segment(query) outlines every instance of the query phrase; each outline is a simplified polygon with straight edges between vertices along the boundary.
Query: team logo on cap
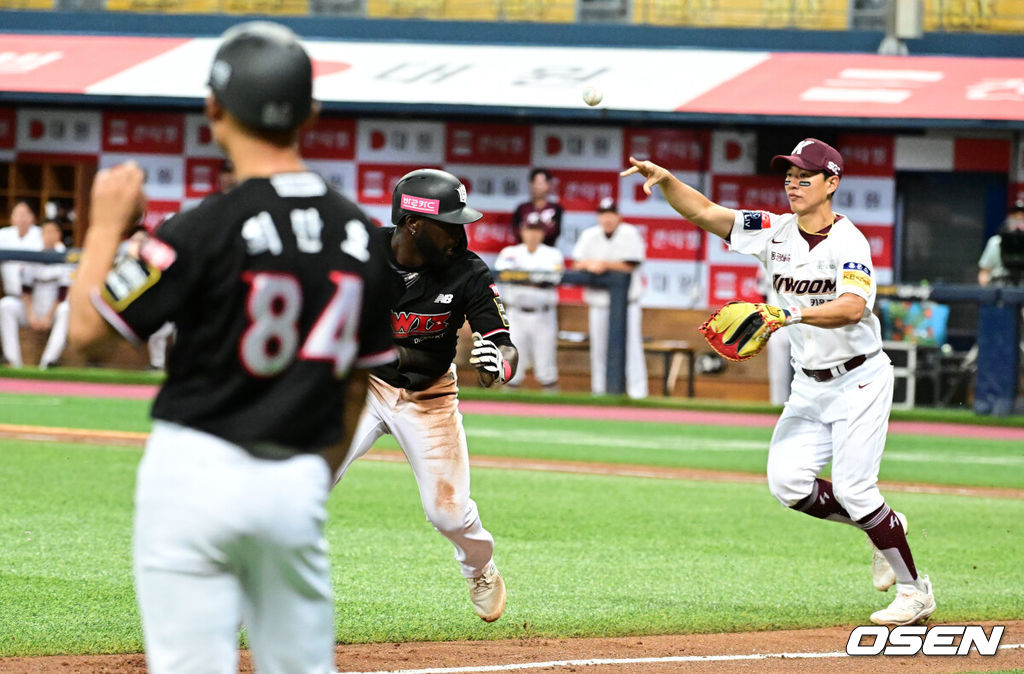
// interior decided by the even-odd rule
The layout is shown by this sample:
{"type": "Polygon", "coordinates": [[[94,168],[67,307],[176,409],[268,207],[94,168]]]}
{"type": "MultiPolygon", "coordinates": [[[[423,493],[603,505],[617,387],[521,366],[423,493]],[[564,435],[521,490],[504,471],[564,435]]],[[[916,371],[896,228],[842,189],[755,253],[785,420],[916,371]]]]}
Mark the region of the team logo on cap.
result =
{"type": "Polygon", "coordinates": [[[214,87],[219,89],[224,87],[230,78],[232,71],[231,65],[225,61],[221,60],[216,60],[212,67],[210,79],[211,83],[214,87]]]}
{"type": "Polygon", "coordinates": [[[808,146],[814,144],[814,140],[802,140],[793,148],[792,154],[796,155],[800,155],[803,149],[808,146]]]}
{"type": "Polygon", "coordinates": [[[835,162],[831,160],[827,162],[827,167],[829,171],[838,176],[841,172],[840,168],[835,162]]]}
{"type": "Polygon", "coordinates": [[[457,189],[458,195],[461,203],[467,203],[467,191],[464,185],[460,183],[457,189]]]}

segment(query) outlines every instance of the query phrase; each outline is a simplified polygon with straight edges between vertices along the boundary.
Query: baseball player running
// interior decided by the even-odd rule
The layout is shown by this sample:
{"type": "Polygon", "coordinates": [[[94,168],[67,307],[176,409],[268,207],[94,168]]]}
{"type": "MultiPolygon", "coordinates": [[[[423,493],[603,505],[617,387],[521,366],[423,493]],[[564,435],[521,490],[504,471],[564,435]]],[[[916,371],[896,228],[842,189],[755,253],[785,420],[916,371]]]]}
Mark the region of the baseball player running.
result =
{"type": "Polygon", "coordinates": [[[370,378],[368,399],[347,459],[335,479],[339,481],[352,461],[367,453],[377,439],[387,432],[397,440],[414,472],[426,516],[436,529],[452,542],[476,612],[486,623],[499,619],[505,607],[505,585],[493,561],[494,538],[482,525],[476,504],[470,497],[470,478],[466,437],[458,407],[455,358],[458,330],[467,319],[475,333],[471,359],[484,386],[506,383],[515,373],[518,356],[510,338],[502,304],[488,268],[478,256],[468,250],[464,225],[480,219],[483,214],[467,205],[467,190],[455,176],[440,170],[420,169],[403,176],[394,189],[392,205],[392,227],[381,231],[374,239],[391,263],[397,296],[391,316],[392,330],[399,353],[398,363],[375,369],[370,378]]]}
{"type": "MultiPolygon", "coordinates": [[[[513,341],[517,346],[520,358],[516,374],[507,384],[512,387],[520,386],[528,368],[533,367],[535,377],[546,391],[556,391],[558,384],[557,350],[558,312],[558,290],[552,283],[541,285],[522,283],[507,283],[502,286],[502,294],[507,302],[513,341]]],[[[503,248],[499,253],[494,268],[499,271],[509,270],[529,272],[545,272],[556,273],[564,270],[564,257],[558,249],[543,243],[545,231],[543,222],[527,220],[520,231],[523,243],[503,248]]]]}
{"type": "Polygon", "coordinates": [[[113,261],[120,238],[144,206],[142,170],[130,163],[99,173],[93,187],[91,224],[72,297],[71,335],[74,343],[100,351],[118,333],[137,344],[170,319],[179,326],[165,381],[152,407],[154,423],[137,476],[133,563],[150,673],[236,673],[239,622],[246,626],[257,671],[268,673],[327,673],[335,671],[333,606],[324,525],[332,472],[339,466],[364,403],[367,372],[349,372],[390,362],[396,355],[388,326],[388,307],[377,292],[390,274],[385,260],[368,249],[370,222],[359,209],[303,166],[297,143],[299,129],[312,115],[312,62],[290,29],[259,21],[240,25],[226,32],[211,69],[206,111],[214,137],[236,166],[241,183],[229,193],[209,196],[197,207],[168,219],[141,247],[139,256],[113,261]]]}
{"type": "Polygon", "coordinates": [[[778,327],[789,326],[795,372],[792,391],[771,438],[767,470],[770,491],[784,505],[809,515],[857,526],[866,532],[876,550],[872,570],[875,587],[883,592],[895,583],[899,592],[889,606],[870,615],[876,624],[907,625],[929,618],[936,606],[929,577],[919,575],[906,538],[906,519],[887,505],[876,484],[886,436],[894,383],[891,362],[882,351],[879,322],[872,312],[876,289],[868,242],[848,218],[832,210],[832,198],[842,178],[843,161],[839,152],[820,140],[809,138],[799,142],[790,155],[774,156],[771,167],[785,171],[784,187],[793,213],[783,214],[729,209],[714,203],[655,164],[630,158],[631,167],[623,175],[639,173],[645,177],[645,193],[657,184],[674,209],[699,227],[726,240],[733,251],[754,255],[763,264],[784,308],[763,311],[778,327]],[[817,476],[831,459],[832,482],[817,476]]]}

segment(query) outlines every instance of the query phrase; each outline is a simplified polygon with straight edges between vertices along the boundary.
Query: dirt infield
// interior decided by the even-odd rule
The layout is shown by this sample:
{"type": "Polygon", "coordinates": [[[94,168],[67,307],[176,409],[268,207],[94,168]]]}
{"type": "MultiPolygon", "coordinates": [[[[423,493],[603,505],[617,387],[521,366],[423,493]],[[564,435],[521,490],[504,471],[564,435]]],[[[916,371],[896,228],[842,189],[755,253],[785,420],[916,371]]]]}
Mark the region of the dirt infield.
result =
{"type": "MultiPolygon", "coordinates": [[[[817,629],[716,634],[574,639],[531,639],[437,643],[431,642],[343,645],[337,647],[337,666],[341,672],[396,672],[431,674],[509,671],[581,672],[585,674],[666,674],[670,672],[885,672],[889,671],[920,672],[988,671],[1024,668],[1024,621],[1004,622],[1003,648],[996,656],[912,657],[848,657],[844,652],[852,626],[817,629]]],[[[774,422],[774,416],[629,408],[590,408],[574,406],[466,401],[461,406],[464,412],[484,414],[537,415],[549,417],[595,418],[686,423],[768,425],[774,422]]],[[[737,472],[654,467],[635,465],[472,456],[473,467],[720,482],[764,483],[764,476],[737,472]]],[[[62,672],[119,674],[147,671],[141,654],[112,655],[0,658],[0,672],[19,674],[62,672]]],[[[135,447],[144,445],[146,433],[72,429],[0,424],[0,438],[135,447]]],[[[71,385],[61,382],[59,387],[12,391],[0,384],[0,391],[60,395],[101,395],[96,387],[105,388],[109,397],[151,397],[154,387],[110,385],[71,385]]],[[[968,496],[1024,498],[1024,490],[884,482],[883,489],[968,496]]],[[[972,438],[991,430],[1001,439],[1024,439],[1024,430],[913,422],[906,432],[952,435],[962,432],[972,438]]],[[[402,452],[375,450],[366,457],[372,461],[405,462],[402,452]]],[[[241,654],[240,672],[253,672],[248,653],[241,654]]]]}
{"type": "MultiPolygon", "coordinates": [[[[844,652],[852,626],[820,629],[716,634],[574,639],[537,639],[460,642],[428,642],[344,645],[337,647],[337,666],[341,672],[419,671],[426,672],[523,671],[578,672],[585,674],[667,674],[671,672],[857,672],[931,672],[986,671],[1024,668],[1024,648],[1002,648],[996,656],[908,657],[899,656],[849,657],[844,652]]],[[[12,674],[35,674],[62,672],[119,674],[145,672],[144,658],[136,653],[127,655],[69,656],[0,659],[0,671],[12,674]]],[[[1018,645],[1024,640],[1024,621],[998,623],[1007,627],[1001,641],[1004,647],[1018,645]]],[[[253,672],[247,653],[242,653],[241,672],[253,672]]],[[[988,633],[994,623],[983,623],[988,633]]]]}
{"type": "MultiPolygon", "coordinates": [[[[471,467],[488,468],[659,479],[759,484],[766,483],[765,475],[730,471],[686,468],[656,467],[642,465],[470,455],[471,467]]],[[[0,424],[0,438],[5,438],[46,442],[60,442],[115,446],[143,447],[147,433],[124,431],[116,431],[0,424]]],[[[880,487],[888,491],[998,498],[1024,499],[1024,490],[1011,488],[957,486],[883,481],[879,483],[880,487]]],[[[376,449],[367,454],[362,460],[403,463],[407,460],[401,451],[376,449]]]]}

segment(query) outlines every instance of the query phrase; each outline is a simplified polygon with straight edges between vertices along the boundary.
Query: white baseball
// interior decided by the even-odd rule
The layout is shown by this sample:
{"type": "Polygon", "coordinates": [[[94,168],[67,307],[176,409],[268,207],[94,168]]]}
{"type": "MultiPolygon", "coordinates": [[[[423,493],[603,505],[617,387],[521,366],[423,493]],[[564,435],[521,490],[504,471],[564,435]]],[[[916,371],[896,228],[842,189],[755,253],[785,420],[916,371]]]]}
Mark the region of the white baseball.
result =
{"type": "Polygon", "coordinates": [[[588,86],[583,90],[582,97],[585,103],[590,106],[595,106],[600,104],[603,98],[603,92],[599,87],[593,86],[588,86]]]}

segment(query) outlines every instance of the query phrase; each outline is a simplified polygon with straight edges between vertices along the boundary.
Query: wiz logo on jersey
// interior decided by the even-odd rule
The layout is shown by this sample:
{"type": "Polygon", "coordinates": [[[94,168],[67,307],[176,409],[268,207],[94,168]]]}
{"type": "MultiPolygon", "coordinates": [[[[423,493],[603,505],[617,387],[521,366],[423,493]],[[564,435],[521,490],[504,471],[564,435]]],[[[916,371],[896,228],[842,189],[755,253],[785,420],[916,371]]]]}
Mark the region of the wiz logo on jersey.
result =
{"type": "Polygon", "coordinates": [[[410,312],[392,312],[392,331],[395,338],[403,338],[415,335],[440,335],[447,327],[451,315],[451,311],[439,314],[422,314],[410,312]]]}

